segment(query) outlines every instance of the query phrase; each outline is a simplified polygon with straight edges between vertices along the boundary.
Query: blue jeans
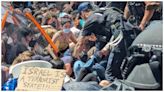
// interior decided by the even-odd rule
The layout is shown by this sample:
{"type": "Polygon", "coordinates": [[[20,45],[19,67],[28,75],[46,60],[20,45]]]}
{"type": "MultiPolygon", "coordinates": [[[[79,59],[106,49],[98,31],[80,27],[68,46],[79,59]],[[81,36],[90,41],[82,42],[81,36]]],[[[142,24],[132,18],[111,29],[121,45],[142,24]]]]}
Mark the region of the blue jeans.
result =
{"type": "Polygon", "coordinates": [[[84,68],[88,69],[90,72],[92,67],[95,63],[98,63],[102,60],[98,53],[97,52],[99,51],[97,51],[92,58],[88,60],[84,66],[84,68]]]}
{"type": "Polygon", "coordinates": [[[92,72],[97,76],[99,76],[100,80],[105,79],[105,70],[106,66],[105,66],[107,63],[107,61],[101,61],[100,57],[99,59],[95,54],[94,57],[87,61],[83,67],[79,70],[80,74],[79,74],[77,78],[76,76],[76,81],[80,81],[84,78],[89,80],[91,78],[85,78],[87,74],[92,73],[92,72]]]}
{"type": "Polygon", "coordinates": [[[76,79],[78,75],[79,75],[81,67],[82,67],[86,64],[85,63],[79,60],[75,62],[73,68],[74,73],[75,77],[76,79]]]}
{"type": "Polygon", "coordinates": [[[103,65],[107,64],[107,61],[100,61],[103,62],[98,64],[97,62],[92,68],[92,70],[95,74],[96,71],[96,75],[101,79],[99,80],[104,80],[105,78],[105,71],[106,67],[103,65]]]}
{"type": "Polygon", "coordinates": [[[92,67],[96,62],[96,56],[94,54],[94,57],[90,59],[84,64],[82,68],[81,67],[79,72],[80,74],[76,77],[76,81],[80,81],[89,73],[91,73],[92,67]]]}

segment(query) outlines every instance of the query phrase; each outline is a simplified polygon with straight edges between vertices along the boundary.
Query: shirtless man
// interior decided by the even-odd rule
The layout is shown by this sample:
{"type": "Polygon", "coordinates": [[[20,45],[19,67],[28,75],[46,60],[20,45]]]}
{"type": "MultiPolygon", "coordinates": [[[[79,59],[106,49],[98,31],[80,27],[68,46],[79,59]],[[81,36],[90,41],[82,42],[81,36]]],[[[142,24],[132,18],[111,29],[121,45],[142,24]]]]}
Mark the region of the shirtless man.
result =
{"type": "MultiPolygon", "coordinates": [[[[72,70],[71,66],[72,58],[71,56],[67,56],[63,55],[66,50],[69,49],[69,43],[73,42],[74,43],[76,44],[77,42],[75,37],[71,31],[70,32],[71,24],[71,20],[67,18],[61,20],[62,26],[62,31],[57,31],[59,32],[55,33],[52,39],[52,40],[56,45],[59,51],[57,54],[59,55],[57,56],[55,56],[54,53],[51,53],[52,56],[59,58],[64,62],[64,66],[66,70],[66,74],[70,76],[72,74],[72,70]]],[[[50,45],[48,46],[49,50],[51,49],[50,45]]]]}

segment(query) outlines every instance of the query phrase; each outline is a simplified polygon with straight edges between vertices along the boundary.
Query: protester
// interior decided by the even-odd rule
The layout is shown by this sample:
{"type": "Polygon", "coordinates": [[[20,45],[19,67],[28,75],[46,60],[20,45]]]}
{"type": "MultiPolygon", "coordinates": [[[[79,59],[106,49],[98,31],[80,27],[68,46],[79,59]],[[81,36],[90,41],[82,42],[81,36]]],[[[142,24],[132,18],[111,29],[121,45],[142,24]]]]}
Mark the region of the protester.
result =
{"type": "MultiPolygon", "coordinates": [[[[65,64],[66,72],[69,76],[72,74],[72,70],[71,66],[72,58],[71,56],[65,56],[63,57],[64,52],[69,49],[69,45],[70,41],[74,42],[76,44],[77,42],[75,37],[71,31],[70,32],[71,24],[71,20],[68,18],[63,19],[61,20],[62,26],[62,31],[59,31],[53,36],[52,41],[57,45],[59,52],[58,51],[58,56],[56,56],[54,57],[61,58],[65,64]]],[[[49,50],[51,50],[50,46],[49,45],[49,50]]]]}

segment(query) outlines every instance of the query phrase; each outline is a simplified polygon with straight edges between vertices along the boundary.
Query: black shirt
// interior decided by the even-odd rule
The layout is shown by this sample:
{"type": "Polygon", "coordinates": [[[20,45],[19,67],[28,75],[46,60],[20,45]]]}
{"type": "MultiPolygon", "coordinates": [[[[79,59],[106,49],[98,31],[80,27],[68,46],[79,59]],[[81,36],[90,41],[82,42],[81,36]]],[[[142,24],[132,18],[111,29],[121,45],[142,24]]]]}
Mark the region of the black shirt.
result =
{"type": "Polygon", "coordinates": [[[104,23],[104,19],[103,16],[102,16],[99,14],[92,14],[86,21],[86,23],[84,27],[84,31],[83,29],[82,34],[84,36],[88,36],[92,34],[96,34],[95,35],[97,39],[95,44],[97,49],[98,50],[102,49],[109,40],[112,34],[111,33],[109,28],[106,28],[104,24],[102,23],[104,23]]]}
{"type": "Polygon", "coordinates": [[[86,21],[86,23],[84,27],[84,29],[82,33],[83,36],[91,35],[92,33],[96,35],[110,36],[110,29],[106,29],[105,26],[106,25],[103,25],[104,20],[103,15],[94,13],[95,14],[93,14],[90,16],[89,17],[86,21]]]}

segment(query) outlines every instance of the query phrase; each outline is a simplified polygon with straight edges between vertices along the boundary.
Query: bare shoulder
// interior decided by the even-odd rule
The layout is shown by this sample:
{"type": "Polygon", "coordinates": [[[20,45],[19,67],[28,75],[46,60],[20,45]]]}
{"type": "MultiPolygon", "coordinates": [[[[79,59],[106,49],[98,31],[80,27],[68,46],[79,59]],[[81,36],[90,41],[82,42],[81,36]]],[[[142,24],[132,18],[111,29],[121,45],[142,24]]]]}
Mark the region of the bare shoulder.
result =
{"type": "Polygon", "coordinates": [[[58,36],[62,35],[62,31],[57,31],[54,35],[54,36],[58,36]]]}

